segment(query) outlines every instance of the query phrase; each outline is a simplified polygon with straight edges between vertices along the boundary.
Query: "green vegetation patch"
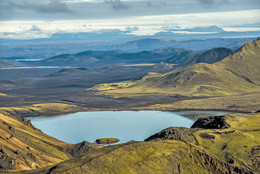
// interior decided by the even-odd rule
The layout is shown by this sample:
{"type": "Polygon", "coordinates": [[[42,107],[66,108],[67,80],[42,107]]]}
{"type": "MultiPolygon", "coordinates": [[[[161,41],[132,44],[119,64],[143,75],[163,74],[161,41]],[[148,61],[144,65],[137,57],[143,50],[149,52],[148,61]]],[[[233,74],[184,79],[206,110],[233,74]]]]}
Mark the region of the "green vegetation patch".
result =
{"type": "Polygon", "coordinates": [[[89,90],[105,91],[119,89],[127,88],[132,86],[136,84],[134,82],[126,81],[127,82],[114,83],[110,83],[100,84],[88,89],[89,90]]]}
{"type": "Polygon", "coordinates": [[[76,105],[72,105],[60,103],[45,103],[41,104],[35,104],[30,106],[16,107],[0,107],[0,113],[6,115],[10,115],[14,116],[18,115],[20,116],[43,115],[47,115],[61,113],[69,112],[74,111],[77,107],[76,105]]]}

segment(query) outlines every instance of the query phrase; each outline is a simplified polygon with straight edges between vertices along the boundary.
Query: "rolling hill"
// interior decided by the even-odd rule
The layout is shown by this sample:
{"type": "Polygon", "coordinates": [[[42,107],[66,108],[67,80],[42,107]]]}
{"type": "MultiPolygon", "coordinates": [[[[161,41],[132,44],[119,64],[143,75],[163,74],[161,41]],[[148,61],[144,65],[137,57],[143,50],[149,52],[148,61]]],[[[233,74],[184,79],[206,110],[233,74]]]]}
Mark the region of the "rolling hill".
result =
{"type": "MultiPolygon", "coordinates": [[[[103,91],[102,93],[119,97],[122,96],[134,96],[150,94],[177,94],[189,96],[213,96],[236,95],[251,93],[256,92],[260,90],[260,68],[259,70],[260,62],[260,38],[243,46],[233,54],[225,58],[221,61],[213,64],[200,63],[184,69],[164,74],[150,74],[135,82],[132,86],[122,89],[116,89],[109,91],[103,91]]],[[[98,91],[98,88],[94,89],[98,91]]]]}

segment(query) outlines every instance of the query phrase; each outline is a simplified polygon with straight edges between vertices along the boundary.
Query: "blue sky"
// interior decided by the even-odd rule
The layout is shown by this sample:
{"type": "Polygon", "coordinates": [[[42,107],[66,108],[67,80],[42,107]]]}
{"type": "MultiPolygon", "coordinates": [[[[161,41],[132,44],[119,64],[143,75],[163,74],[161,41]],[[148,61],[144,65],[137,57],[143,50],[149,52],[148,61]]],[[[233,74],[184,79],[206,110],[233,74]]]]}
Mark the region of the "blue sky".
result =
{"type": "Polygon", "coordinates": [[[131,29],[132,33],[140,35],[150,35],[160,31],[164,31],[168,29],[181,28],[190,28],[198,26],[207,26],[216,25],[223,28],[228,31],[232,31],[259,30],[260,22],[260,0],[172,0],[80,0],[0,0],[0,37],[19,38],[36,38],[49,37],[52,33],[67,32],[82,32],[95,31],[105,29],[115,29],[126,30],[131,29]]]}

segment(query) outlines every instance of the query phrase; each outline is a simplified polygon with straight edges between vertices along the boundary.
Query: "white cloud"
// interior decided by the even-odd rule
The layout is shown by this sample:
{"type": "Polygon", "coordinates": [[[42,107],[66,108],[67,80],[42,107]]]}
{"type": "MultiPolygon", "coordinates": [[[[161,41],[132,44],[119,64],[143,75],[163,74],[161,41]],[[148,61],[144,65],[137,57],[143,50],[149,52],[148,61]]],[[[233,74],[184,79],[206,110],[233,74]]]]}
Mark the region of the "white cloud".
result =
{"type": "MultiPolygon", "coordinates": [[[[41,21],[2,21],[0,24],[0,29],[1,37],[8,37],[8,35],[2,33],[17,33],[11,37],[18,37],[22,38],[29,37],[31,32],[33,37],[37,37],[37,32],[39,33],[38,37],[47,37],[52,34],[58,32],[71,32],[75,33],[80,32],[86,32],[99,30],[106,29],[119,29],[123,31],[127,30],[131,33],[139,35],[151,35],[157,32],[163,31],[167,31],[167,29],[172,29],[180,27],[183,28],[190,28],[198,26],[209,26],[216,25],[220,27],[231,28],[228,26],[243,26],[243,24],[254,24],[260,22],[260,10],[246,10],[242,11],[217,12],[207,13],[197,13],[185,14],[163,15],[143,16],[120,19],[114,20],[115,19],[83,20],[69,20],[41,21]]],[[[236,30],[234,27],[232,31],[236,30]]]]}

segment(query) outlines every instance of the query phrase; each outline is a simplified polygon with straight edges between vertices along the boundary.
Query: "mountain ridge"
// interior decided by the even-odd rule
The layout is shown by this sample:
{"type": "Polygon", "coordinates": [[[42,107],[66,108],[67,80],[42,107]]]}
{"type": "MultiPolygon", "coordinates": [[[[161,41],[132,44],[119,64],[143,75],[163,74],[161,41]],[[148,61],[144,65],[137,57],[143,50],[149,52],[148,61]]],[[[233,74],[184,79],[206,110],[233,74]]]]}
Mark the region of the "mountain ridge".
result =
{"type": "Polygon", "coordinates": [[[153,76],[150,75],[138,81],[135,81],[135,85],[122,89],[117,89],[109,91],[103,91],[101,93],[116,96],[131,96],[160,93],[163,94],[175,94],[191,96],[210,96],[235,95],[256,92],[260,90],[260,69],[259,71],[260,63],[260,38],[243,46],[233,54],[216,63],[212,64],[201,63],[179,70],[159,75],[157,74],[153,76]]]}

